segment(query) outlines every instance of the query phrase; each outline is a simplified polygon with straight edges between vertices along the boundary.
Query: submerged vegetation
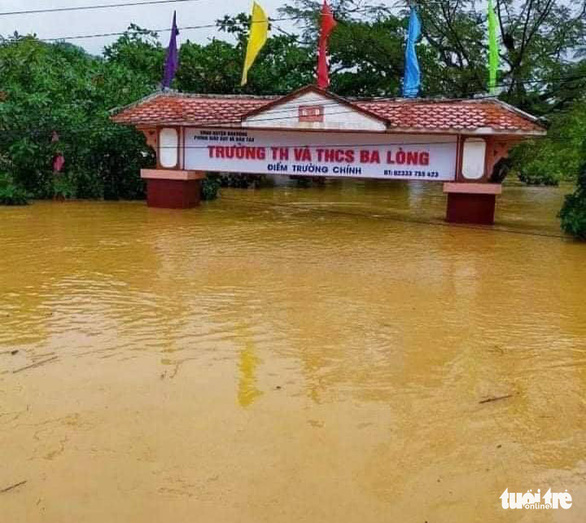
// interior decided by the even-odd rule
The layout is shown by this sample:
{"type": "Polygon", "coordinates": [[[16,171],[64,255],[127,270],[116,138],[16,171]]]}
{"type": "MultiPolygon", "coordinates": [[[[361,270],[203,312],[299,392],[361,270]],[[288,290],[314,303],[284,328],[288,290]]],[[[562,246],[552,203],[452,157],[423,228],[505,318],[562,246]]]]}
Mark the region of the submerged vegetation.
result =
{"type": "Polygon", "coordinates": [[[219,175],[215,174],[210,174],[202,181],[202,187],[201,192],[202,200],[209,201],[217,199],[219,194],[221,184],[219,175]]]}
{"type": "MultiPolygon", "coordinates": [[[[72,198],[143,199],[145,187],[139,176],[140,169],[153,164],[154,157],[141,132],[111,124],[109,111],[137,100],[157,89],[162,75],[165,50],[157,33],[134,26],[105,49],[102,57],[92,56],[79,47],[66,43],[45,43],[32,36],[16,35],[0,40],[0,172],[4,173],[1,202],[20,201],[27,198],[72,198]],[[66,160],[62,174],[54,175],[52,158],[61,153],[66,160]]],[[[528,184],[553,184],[577,178],[580,165],[586,162],[584,147],[586,120],[586,20],[575,3],[526,1],[509,4],[499,13],[502,69],[499,78],[499,98],[542,118],[552,126],[548,138],[518,146],[501,174],[512,173],[528,184]]],[[[184,39],[180,50],[180,68],[173,87],[181,91],[224,94],[284,94],[314,81],[316,32],[320,2],[313,0],[293,0],[279,15],[296,20],[300,34],[288,34],[274,24],[270,37],[250,74],[249,83],[244,89],[239,83],[248,29],[248,17],[242,14],[217,21],[218,31],[230,40],[215,38],[203,45],[184,39]]],[[[332,91],[344,96],[400,96],[407,12],[354,0],[332,1],[339,24],[330,41],[332,91]]],[[[455,4],[449,0],[422,0],[418,3],[423,24],[423,37],[417,48],[423,73],[422,96],[472,97],[486,95],[485,7],[469,0],[455,4]]],[[[232,180],[226,177],[203,184],[205,199],[217,193],[217,184],[257,186],[263,179],[232,180]]]]}
{"type": "Polygon", "coordinates": [[[577,181],[577,186],[575,192],[566,197],[564,204],[560,213],[562,228],[565,232],[573,236],[578,239],[586,241],[586,160],[577,181]]]}
{"type": "Polygon", "coordinates": [[[11,177],[9,175],[0,172],[0,205],[26,205],[28,202],[28,196],[25,190],[21,187],[15,184],[11,177]]]}
{"type": "Polygon", "coordinates": [[[15,184],[23,189],[33,198],[143,198],[144,188],[138,172],[155,158],[140,133],[112,124],[109,119],[109,111],[112,107],[149,93],[150,89],[132,70],[119,67],[114,63],[91,56],[79,48],[68,44],[47,44],[30,37],[14,37],[0,44],[0,170],[9,173],[15,184]],[[65,161],[63,172],[57,176],[53,171],[53,160],[56,154],[63,154],[65,161]]]}
{"type": "Polygon", "coordinates": [[[547,137],[542,139],[521,144],[513,153],[513,163],[520,180],[531,185],[556,185],[561,181],[576,180],[581,164],[586,160],[583,147],[586,135],[586,100],[579,99],[566,110],[552,115],[547,137]]]}

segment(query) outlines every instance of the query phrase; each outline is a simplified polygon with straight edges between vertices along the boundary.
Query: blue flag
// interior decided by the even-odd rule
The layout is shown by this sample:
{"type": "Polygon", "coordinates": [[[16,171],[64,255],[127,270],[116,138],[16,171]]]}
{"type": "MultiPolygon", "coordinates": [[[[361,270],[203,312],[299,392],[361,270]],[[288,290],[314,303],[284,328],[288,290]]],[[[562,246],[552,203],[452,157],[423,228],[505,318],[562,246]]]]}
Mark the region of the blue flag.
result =
{"type": "Polygon", "coordinates": [[[171,36],[168,48],[162,85],[163,89],[169,89],[177,71],[179,64],[179,60],[177,44],[177,37],[179,34],[176,21],[176,13],[174,13],[172,30],[171,31],[171,36]]]}
{"type": "Polygon", "coordinates": [[[414,7],[411,7],[407,42],[405,56],[405,72],[403,84],[403,96],[407,98],[413,98],[418,96],[421,80],[421,76],[420,69],[416,52],[416,44],[421,34],[421,22],[414,7]]]}

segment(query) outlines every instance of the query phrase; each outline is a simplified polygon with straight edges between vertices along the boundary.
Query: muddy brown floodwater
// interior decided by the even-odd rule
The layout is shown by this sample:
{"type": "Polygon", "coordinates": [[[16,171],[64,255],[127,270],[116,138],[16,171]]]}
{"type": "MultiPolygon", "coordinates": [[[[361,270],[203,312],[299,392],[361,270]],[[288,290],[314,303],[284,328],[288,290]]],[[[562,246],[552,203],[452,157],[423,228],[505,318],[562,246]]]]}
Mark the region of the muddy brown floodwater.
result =
{"type": "Polygon", "coordinates": [[[349,522],[583,522],[586,518],[586,246],[561,238],[556,217],[564,190],[508,187],[498,206],[498,225],[492,231],[442,224],[445,202],[439,185],[344,182],[311,189],[284,187],[254,191],[225,190],[223,199],[189,211],[150,210],[142,203],[40,202],[26,208],[0,208],[0,492],[1,523],[349,522]],[[573,495],[570,510],[502,510],[500,494],[550,489],[573,495]]]}

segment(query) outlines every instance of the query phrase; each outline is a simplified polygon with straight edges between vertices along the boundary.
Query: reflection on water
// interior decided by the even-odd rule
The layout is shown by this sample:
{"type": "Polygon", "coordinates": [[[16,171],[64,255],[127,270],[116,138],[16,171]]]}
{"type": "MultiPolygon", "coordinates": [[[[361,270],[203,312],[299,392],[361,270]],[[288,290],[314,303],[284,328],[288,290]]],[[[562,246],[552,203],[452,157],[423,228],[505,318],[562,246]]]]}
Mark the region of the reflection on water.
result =
{"type": "Polygon", "coordinates": [[[441,185],[333,182],[321,188],[299,189],[291,186],[255,191],[224,191],[222,200],[188,211],[149,210],[143,203],[38,203],[27,208],[0,208],[0,459],[0,490],[23,480],[27,483],[0,496],[1,521],[36,523],[131,521],[345,522],[583,521],[586,516],[585,455],[586,317],[586,247],[560,237],[557,216],[564,190],[507,187],[498,205],[498,224],[492,229],[446,226],[441,185]],[[502,512],[499,494],[549,488],[573,494],[574,507],[568,512],[502,512]]]}
{"type": "Polygon", "coordinates": [[[249,407],[263,393],[257,387],[257,368],[260,362],[256,354],[254,343],[245,329],[241,329],[244,346],[240,351],[239,358],[239,364],[240,376],[238,394],[238,402],[243,407],[249,407]]]}

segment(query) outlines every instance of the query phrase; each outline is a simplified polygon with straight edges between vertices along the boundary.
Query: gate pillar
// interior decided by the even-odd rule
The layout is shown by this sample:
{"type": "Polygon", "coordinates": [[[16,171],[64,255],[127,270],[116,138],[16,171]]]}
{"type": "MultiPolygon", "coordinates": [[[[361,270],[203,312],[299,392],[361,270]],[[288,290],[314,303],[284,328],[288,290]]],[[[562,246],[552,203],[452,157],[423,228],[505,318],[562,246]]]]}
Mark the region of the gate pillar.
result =
{"type": "Polygon", "coordinates": [[[147,184],[147,203],[149,207],[173,209],[185,209],[195,207],[199,205],[201,200],[201,187],[202,181],[205,177],[205,173],[197,171],[174,170],[158,169],[143,169],[141,172],[141,178],[145,179],[147,184]]]}
{"type": "Polygon", "coordinates": [[[447,207],[446,220],[451,223],[489,225],[494,224],[496,201],[496,196],[502,193],[502,186],[499,184],[485,183],[444,183],[444,191],[447,195],[447,207]]]}
{"type": "Polygon", "coordinates": [[[502,159],[507,157],[510,149],[518,140],[514,137],[474,136],[461,135],[458,140],[458,150],[455,182],[444,183],[444,191],[447,195],[447,206],[446,221],[453,223],[487,225],[493,225],[495,218],[496,197],[502,193],[502,187],[500,183],[490,183],[490,179],[494,170],[495,165],[502,159]]]}

